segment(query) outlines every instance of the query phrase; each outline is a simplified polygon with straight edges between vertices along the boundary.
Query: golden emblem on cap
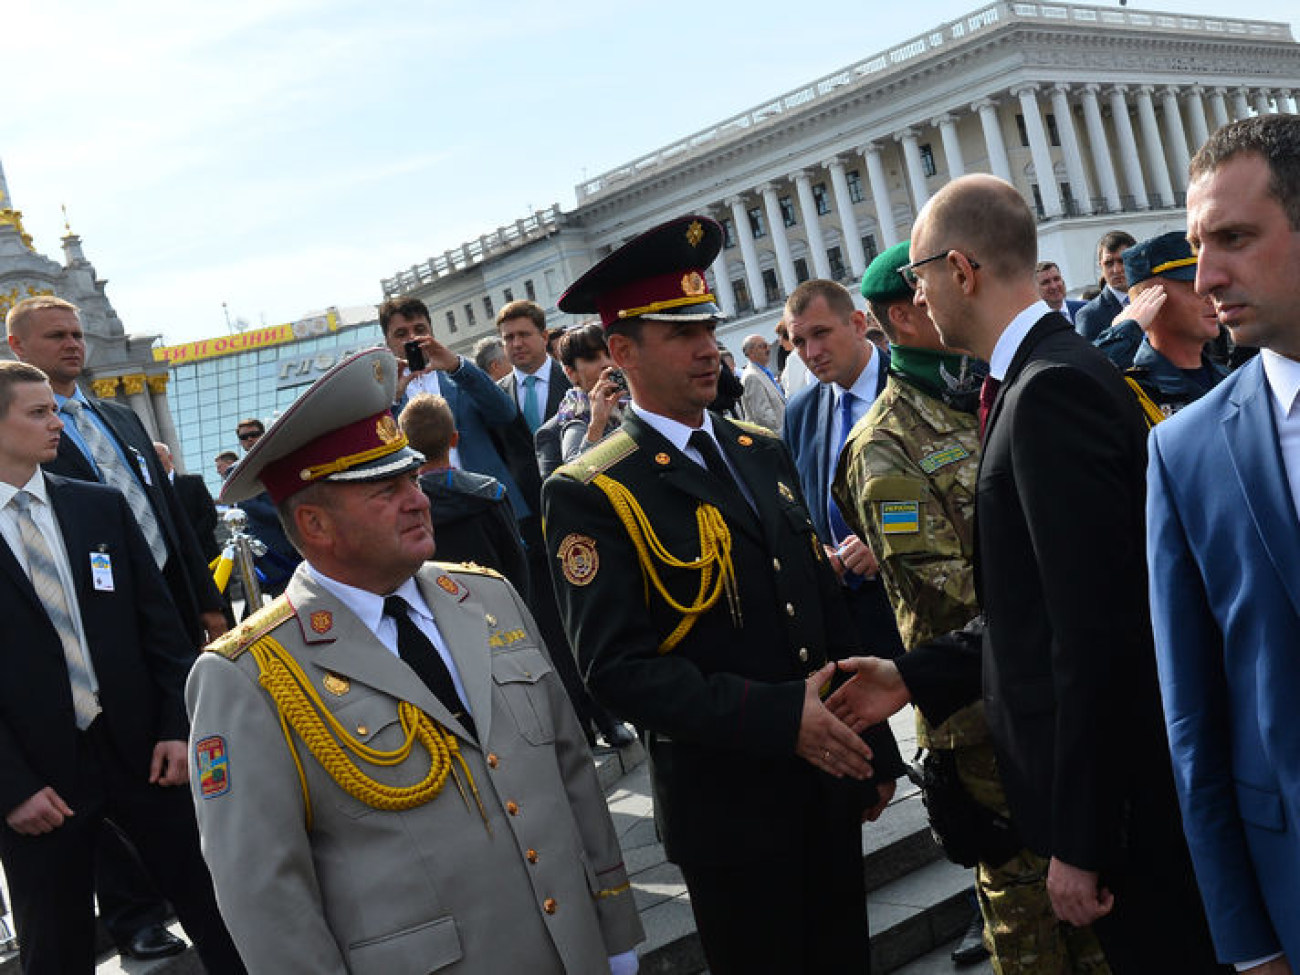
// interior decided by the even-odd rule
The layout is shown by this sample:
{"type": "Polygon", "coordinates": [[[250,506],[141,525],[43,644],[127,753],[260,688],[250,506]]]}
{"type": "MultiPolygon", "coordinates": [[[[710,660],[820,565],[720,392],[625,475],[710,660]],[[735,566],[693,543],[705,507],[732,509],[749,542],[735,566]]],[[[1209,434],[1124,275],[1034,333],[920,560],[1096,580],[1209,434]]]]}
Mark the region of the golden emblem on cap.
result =
{"type": "Polygon", "coordinates": [[[376,382],[382,385],[384,380],[384,374],[382,365],[380,361],[376,360],[373,365],[373,372],[376,382]]]}
{"type": "Polygon", "coordinates": [[[753,438],[746,434],[742,434],[737,439],[739,444],[746,447],[753,445],[753,438]]]}
{"type": "Polygon", "coordinates": [[[778,481],[777,485],[780,496],[788,502],[794,502],[795,500],[794,494],[789,486],[783,482],[778,481]]]}
{"type": "Polygon", "coordinates": [[[397,423],[391,415],[386,413],[376,422],[376,432],[380,439],[386,444],[392,443],[402,437],[402,434],[397,423]]]}
{"type": "Polygon", "coordinates": [[[671,461],[670,456],[664,452],[660,452],[656,454],[654,459],[656,463],[662,466],[668,465],[671,461]]]}
{"type": "Polygon", "coordinates": [[[336,696],[342,696],[348,693],[350,689],[350,683],[348,679],[342,676],[332,672],[327,672],[323,679],[323,686],[327,691],[336,696]]]}
{"type": "Polygon", "coordinates": [[[699,296],[707,293],[707,285],[702,275],[696,271],[691,271],[682,278],[681,283],[681,287],[684,295],[691,296],[699,296]]]}
{"type": "Polygon", "coordinates": [[[488,613],[485,616],[485,621],[488,626],[493,627],[497,626],[497,620],[492,614],[488,613]]]}
{"type": "Polygon", "coordinates": [[[575,533],[567,535],[561,542],[557,554],[558,559],[561,563],[563,576],[570,584],[578,587],[587,585],[595,579],[599,566],[599,561],[595,538],[575,533]]]}
{"type": "Polygon", "coordinates": [[[686,236],[688,243],[693,247],[698,246],[704,235],[704,230],[700,222],[697,220],[691,222],[687,229],[686,236]]]}

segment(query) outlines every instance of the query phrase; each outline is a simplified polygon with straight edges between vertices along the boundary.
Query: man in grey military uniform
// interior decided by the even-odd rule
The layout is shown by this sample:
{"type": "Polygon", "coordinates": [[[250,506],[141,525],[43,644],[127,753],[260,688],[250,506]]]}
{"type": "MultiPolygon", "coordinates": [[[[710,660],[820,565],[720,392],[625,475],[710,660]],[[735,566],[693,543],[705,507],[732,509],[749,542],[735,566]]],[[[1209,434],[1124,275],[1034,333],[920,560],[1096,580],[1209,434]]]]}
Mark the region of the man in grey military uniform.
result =
{"type": "Polygon", "coordinates": [[[422,456],[410,448],[388,411],[395,389],[395,360],[383,350],[368,350],[329,371],[265,433],[222,489],[225,502],[268,490],[304,559],[282,596],[212,646],[195,665],[186,690],[192,722],[193,788],[204,849],[223,915],[250,971],[283,973],[636,973],[634,945],[643,938],[616,837],[581,729],[522,599],[497,573],[476,567],[427,562],[435,550],[427,502],[414,477],[422,456]]]}

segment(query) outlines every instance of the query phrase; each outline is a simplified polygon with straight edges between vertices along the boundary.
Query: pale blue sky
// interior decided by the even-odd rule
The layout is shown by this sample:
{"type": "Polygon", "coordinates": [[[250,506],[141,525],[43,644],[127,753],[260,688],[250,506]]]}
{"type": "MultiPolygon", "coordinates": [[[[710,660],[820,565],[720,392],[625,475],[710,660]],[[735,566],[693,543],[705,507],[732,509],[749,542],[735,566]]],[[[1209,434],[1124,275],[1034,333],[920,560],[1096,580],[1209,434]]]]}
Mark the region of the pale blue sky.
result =
{"type": "MultiPolygon", "coordinates": [[[[577,182],[980,7],[979,3],[941,0],[918,4],[831,0],[809,5],[668,0],[454,3],[437,0],[224,0],[219,4],[127,0],[89,4],[69,0],[8,0],[0,84],[7,104],[0,153],[11,191],[39,251],[61,260],[62,202],[130,333],[161,333],[171,343],[224,333],[222,303],[254,325],[279,324],[323,307],[379,301],[380,278],[555,202],[572,209],[577,182]]],[[[1300,35],[1293,0],[1247,0],[1231,7],[1233,16],[1286,22],[1300,35]]],[[[1227,15],[1223,0],[1135,0],[1132,9],[1227,15]]]]}

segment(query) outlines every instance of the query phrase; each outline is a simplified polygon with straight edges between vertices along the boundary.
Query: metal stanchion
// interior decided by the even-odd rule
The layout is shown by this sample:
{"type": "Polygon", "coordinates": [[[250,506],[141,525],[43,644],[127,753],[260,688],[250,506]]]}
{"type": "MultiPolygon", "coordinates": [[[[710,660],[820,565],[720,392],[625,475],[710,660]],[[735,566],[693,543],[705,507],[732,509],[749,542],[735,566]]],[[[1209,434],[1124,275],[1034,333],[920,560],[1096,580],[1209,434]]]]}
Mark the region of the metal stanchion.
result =
{"type": "Polygon", "coordinates": [[[255,568],[255,559],[262,557],[267,551],[266,545],[247,532],[247,514],[235,506],[225,512],[223,518],[231,533],[229,548],[233,549],[234,566],[244,591],[245,601],[245,618],[262,607],[265,602],[255,568]]]}

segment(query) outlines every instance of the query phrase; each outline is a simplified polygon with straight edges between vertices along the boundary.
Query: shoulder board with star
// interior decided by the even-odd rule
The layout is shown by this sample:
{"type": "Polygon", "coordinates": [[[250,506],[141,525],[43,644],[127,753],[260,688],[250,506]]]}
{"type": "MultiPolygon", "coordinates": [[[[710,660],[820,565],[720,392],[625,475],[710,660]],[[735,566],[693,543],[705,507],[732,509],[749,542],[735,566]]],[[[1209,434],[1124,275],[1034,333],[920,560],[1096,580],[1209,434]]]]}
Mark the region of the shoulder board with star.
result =
{"type": "Polygon", "coordinates": [[[295,611],[285,596],[281,595],[248,618],[238,626],[230,630],[208,645],[205,650],[233,660],[237,658],[250,646],[264,635],[295,615],[295,611]]]}
{"type": "Polygon", "coordinates": [[[773,431],[768,428],[758,424],[742,420],[731,419],[727,422],[747,432],[763,436],[770,439],[778,439],[778,435],[773,431]]]}
{"type": "Polygon", "coordinates": [[[473,562],[446,562],[434,561],[430,563],[445,572],[451,572],[489,577],[501,580],[505,578],[501,573],[491,568],[483,566],[473,562]]]}
{"type": "Polygon", "coordinates": [[[620,461],[636,452],[639,448],[635,440],[623,430],[618,430],[605,438],[571,462],[559,468],[556,473],[587,484],[620,461]]]}

